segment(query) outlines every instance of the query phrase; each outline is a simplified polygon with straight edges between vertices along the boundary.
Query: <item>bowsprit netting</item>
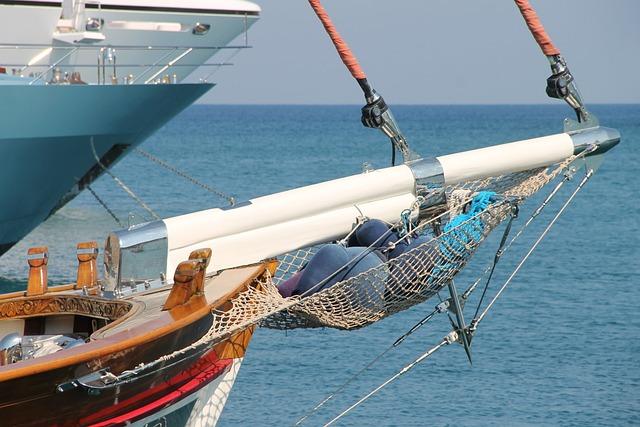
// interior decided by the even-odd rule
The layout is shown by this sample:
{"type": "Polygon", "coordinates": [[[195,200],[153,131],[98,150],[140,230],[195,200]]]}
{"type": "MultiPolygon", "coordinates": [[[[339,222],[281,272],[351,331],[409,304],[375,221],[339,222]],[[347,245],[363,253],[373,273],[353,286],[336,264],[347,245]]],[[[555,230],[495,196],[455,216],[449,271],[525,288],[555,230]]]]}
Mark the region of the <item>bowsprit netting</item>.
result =
{"type": "Polygon", "coordinates": [[[203,337],[193,344],[138,367],[135,371],[123,373],[119,381],[127,381],[128,377],[168,362],[190,352],[206,349],[212,344],[255,325],[276,329],[329,327],[349,330],[364,327],[393,314],[425,301],[441,290],[461,271],[487,236],[512,213],[514,208],[557,177],[576,157],[571,157],[561,164],[543,168],[465,183],[441,189],[419,188],[418,193],[428,196],[430,192],[444,192],[447,201],[442,207],[430,206],[426,209],[418,209],[420,223],[406,235],[435,232],[435,237],[394,259],[351,278],[337,283],[314,294],[285,298],[279,293],[278,285],[301,269],[318,250],[319,246],[301,249],[278,257],[278,267],[274,275],[268,274],[259,279],[259,285],[250,287],[229,301],[223,310],[214,310],[212,326],[203,337]],[[457,216],[476,194],[487,191],[497,194],[496,201],[480,212],[455,225],[451,219],[457,216]]]}
{"type": "MultiPolygon", "coordinates": [[[[423,219],[410,235],[435,232],[435,236],[427,242],[379,266],[312,294],[283,298],[283,309],[262,320],[261,326],[277,329],[328,327],[350,330],[367,326],[388,316],[423,302],[435,295],[461,271],[487,236],[513,212],[513,207],[537,192],[546,184],[553,180],[573,159],[555,166],[470,182],[445,188],[447,203],[440,212],[423,219]],[[488,191],[496,194],[495,200],[485,209],[459,223],[453,224],[456,217],[475,195],[488,191]]],[[[277,286],[302,268],[317,251],[316,247],[299,250],[280,257],[278,269],[272,280],[272,285],[277,286]]]]}

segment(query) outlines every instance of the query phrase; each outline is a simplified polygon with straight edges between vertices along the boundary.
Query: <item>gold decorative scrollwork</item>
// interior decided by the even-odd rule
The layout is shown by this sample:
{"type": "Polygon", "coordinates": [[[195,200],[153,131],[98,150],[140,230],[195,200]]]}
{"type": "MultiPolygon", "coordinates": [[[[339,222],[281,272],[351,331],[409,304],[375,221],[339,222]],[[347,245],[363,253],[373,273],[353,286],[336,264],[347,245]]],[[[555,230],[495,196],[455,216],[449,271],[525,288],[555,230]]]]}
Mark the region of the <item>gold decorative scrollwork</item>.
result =
{"type": "Polygon", "coordinates": [[[47,295],[36,298],[21,298],[10,301],[0,302],[0,319],[28,317],[39,316],[53,314],[75,314],[106,319],[113,321],[125,315],[133,307],[130,303],[123,301],[115,301],[89,298],[81,296],[69,295],[47,295]]]}

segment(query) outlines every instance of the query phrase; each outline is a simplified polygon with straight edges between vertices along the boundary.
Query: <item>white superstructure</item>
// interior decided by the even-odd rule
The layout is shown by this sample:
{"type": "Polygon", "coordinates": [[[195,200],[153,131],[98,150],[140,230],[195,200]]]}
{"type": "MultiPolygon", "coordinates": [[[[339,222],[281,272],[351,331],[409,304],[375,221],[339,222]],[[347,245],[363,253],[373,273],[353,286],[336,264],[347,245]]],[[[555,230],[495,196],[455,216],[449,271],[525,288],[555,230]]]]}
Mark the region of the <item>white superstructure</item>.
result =
{"type": "Polygon", "coordinates": [[[99,81],[97,62],[102,61],[106,74],[99,78],[108,83],[136,83],[167,82],[166,76],[173,83],[179,82],[208,61],[220,50],[245,47],[248,42],[246,31],[259,18],[260,6],[244,0],[133,0],[129,1],[95,0],[16,0],[0,2],[0,67],[4,67],[7,73],[25,76],[35,76],[44,72],[52,73],[55,67],[64,75],[79,71],[83,81],[90,83],[99,81]],[[238,37],[235,47],[228,45],[238,37]]]}

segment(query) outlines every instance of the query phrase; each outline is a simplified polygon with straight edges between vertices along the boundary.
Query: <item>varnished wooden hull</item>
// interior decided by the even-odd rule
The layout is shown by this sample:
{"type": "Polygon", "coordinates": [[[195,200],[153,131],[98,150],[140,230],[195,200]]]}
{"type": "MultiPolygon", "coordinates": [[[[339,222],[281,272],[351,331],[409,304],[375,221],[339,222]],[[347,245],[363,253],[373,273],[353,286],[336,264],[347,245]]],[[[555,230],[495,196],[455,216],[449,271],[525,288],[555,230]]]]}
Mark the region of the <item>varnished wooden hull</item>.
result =
{"type": "MultiPolygon", "coordinates": [[[[148,322],[142,322],[129,329],[118,324],[118,332],[97,337],[88,344],[40,358],[0,367],[0,419],[12,426],[89,426],[126,425],[132,423],[142,423],[167,414],[174,408],[184,407],[186,402],[192,402],[197,395],[215,394],[217,382],[221,384],[221,378],[232,374],[231,368],[239,365],[253,333],[252,327],[230,337],[214,342],[202,349],[188,352],[159,366],[130,382],[98,392],[80,386],[61,392],[56,387],[105,368],[115,374],[133,369],[142,363],[149,363],[177,349],[185,348],[199,339],[210,329],[213,319],[210,309],[223,307],[234,294],[249,286],[266,270],[262,265],[245,272],[243,283],[219,300],[210,302],[206,300],[206,295],[193,297],[185,304],[168,311],[164,311],[148,322]]],[[[213,418],[204,425],[211,425],[213,418]]]]}

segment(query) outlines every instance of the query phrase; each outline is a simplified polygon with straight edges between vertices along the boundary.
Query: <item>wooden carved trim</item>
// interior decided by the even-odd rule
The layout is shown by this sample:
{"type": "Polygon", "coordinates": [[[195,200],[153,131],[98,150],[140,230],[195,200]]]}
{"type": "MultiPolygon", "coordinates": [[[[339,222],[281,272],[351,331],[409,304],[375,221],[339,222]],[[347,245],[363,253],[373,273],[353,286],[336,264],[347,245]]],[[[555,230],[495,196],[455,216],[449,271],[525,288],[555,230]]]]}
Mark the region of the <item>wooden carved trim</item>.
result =
{"type": "MultiPolygon", "coordinates": [[[[212,309],[222,308],[227,301],[252,284],[266,271],[266,264],[257,264],[243,268],[254,267],[246,275],[237,278],[238,286],[233,290],[213,301],[203,304],[192,310],[188,310],[188,306],[178,307],[189,311],[182,316],[173,317],[173,311],[161,312],[157,318],[135,326],[129,330],[106,337],[104,333],[117,323],[123,323],[123,318],[110,324],[93,334],[88,344],[37,359],[32,359],[21,362],[21,366],[9,367],[0,367],[0,383],[29,375],[33,375],[86,362],[118,352],[124,352],[190,325],[205,316],[209,316],[212,309]]],[[[132,307],[127,317],[135,315],[135,311],[141,309],[139,304],[122,301],[106,301],[110,303],[127,303],[132,307]]],[[[54,299],[58,296],[48,295],[39,299],[54,299]]],[[[187,305],[200,301],[197,297],[191,299],[187,305]]],[[[0,305],[15,302],[17,300],[8,300],[0,305]]],[[[79,298],[71,296],[66,296],[72,298],[79,298]]]]}
{"type": "Polygon", "coordinates": [[[0,301],[0,319],[22,318],[58,314],[74,314],[105,319],[111,321],[121,318],[131,310],[132,304],[126,301],[112,300],[101,300],[82,296],[66,295],[52,295],[34,298],[22,298],[14,300],[4,301],[0,301]]]}

